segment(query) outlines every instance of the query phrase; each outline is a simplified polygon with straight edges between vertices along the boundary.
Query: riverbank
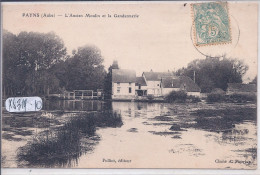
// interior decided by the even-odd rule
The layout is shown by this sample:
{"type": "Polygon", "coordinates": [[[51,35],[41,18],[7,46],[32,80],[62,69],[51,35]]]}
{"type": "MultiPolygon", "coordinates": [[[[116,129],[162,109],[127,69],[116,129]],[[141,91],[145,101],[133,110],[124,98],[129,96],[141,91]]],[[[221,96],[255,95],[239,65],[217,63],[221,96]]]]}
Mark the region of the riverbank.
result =
{"type": "MultiPolygon", "coordinates": [[[[114,166],[107,163],[100,163],[103,158],[133,160],[128,164],[121,164],[116,166],[127,168],[134,164],[140,168],[147,168],[144,163],[148,161],[151,166],[168,168],[173,166],[167,163],[160,164],[166,159],[176,163],[176,168],[179,162],[179,166],[187,164],[181,161],[183,158],[192,160],[187,166],[192,167],[195,162],[202,161],[207,159],[205,166],[216,167],[225,168],[225,165],[217,165],[213,162],[217,157],[212,155],[212,149],[218,154],[217,158],[227,157],[234,159],[242,160],[244,156],[247,156],[246,160],[252,161],[251,165],[243,165],[244,168],[254,168],[256,164],[256,104],[250,103],[173,103],[119,102],[111,102],[102,107],[103,103],[93,104],[93,106],[100,105],[99,107],[93,107],[101,111],[82,111],[81,113],[72,113],[77,109],[82,109],[82,103],[76,103],[75,109],[70,113],[63,113],[58,107],[64,109],[64,106],[57,105],[56,112],[47,110],[31,115],[3,113],[2,152],[2,167],[54,167],[58,168],[65,167],[86,168],[110,167],[114,166]],[[107,115],[101,115],[106,111],[112,111],[121,116],[121,120],[115,120],[107,115]],[[95,131],[88,134],[86,132],[86,128],[93,128],[89,131],[95,131]],[[154,159],[155,154],[154,149],[156,150],[157,159],[154,159]],[[66,150],[66,147],[69,151],[63,152],[57,150],[66,150]],[[87,117],[81,115],[88,112],[87,117]],[[225,149],[226,155],[222,154],[225,149]],[[189,155],[196,155],[191,158],[189,155]]],[[[83,108],[88,107],[92,110],[92,103],[83,104],[83,108]]],[[[229,168],[237,168],[233,164],[229,168]]],[[[61,101],[60,104],[69,105],[61,101]]]]}

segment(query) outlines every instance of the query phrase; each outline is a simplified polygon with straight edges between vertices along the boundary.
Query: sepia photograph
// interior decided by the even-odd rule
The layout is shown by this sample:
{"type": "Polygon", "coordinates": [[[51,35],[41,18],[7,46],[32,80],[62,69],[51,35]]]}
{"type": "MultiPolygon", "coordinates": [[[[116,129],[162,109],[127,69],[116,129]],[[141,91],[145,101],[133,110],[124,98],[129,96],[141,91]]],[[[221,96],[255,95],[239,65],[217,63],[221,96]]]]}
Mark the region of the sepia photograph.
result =
{"type": "Polygon", "coordinates": [[[2,2],[2,70],[2,113],[1,164],[2,168],[137,168],[228,169],[257,169],[257,92],[258,28],[258,2],[171,2],[41,2],[2,2]]]}

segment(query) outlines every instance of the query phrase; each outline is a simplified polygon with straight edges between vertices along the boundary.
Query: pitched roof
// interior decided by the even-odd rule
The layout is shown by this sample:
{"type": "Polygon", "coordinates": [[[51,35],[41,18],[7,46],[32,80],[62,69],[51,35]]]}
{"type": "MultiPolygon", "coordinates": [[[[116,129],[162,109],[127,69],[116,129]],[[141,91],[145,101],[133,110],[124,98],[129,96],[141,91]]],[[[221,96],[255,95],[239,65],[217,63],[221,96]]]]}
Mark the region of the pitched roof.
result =
{"type": "Polygon", "coordinates": [[[145,81],[144,77],[136,77],[136,85],[147,86],[147,85],[145,81]]]}
{"type": "Polygon", "coordinates": [[[174,78],[170,77],[165,77],[167,78],[163,78],[162,81],[162,87],[165,88],[180,88],[181,84],[181,82],[179,78],[177,77],[174,78]]]}
{"type": "Polygon", "coordinates": [[[228,83],[228,89],[227,89],[228,91],[239,92],[257,92],[257,88],[256,84],[250,84],[234,83],[228,83]]]}
{"type": "Polygon", "coordinates": [[[201,90],[200,88],[190,77],[186,76],[180,76],[180,80],[181,78],[180,82],[181,81],[183,85],[185,83],[186,84],[186,88],[187,92],[200,92],[201,90]]]}
{"type": "Polygon", "coordinates": [[[151,71],[149,72],[143,72],[144,75],[147,81],[160,81],[161,79],[161,78],[165,77],[169,77],[173,76],[173,74],[169,72],[155,72],[151,71]]]}
{"type": "Polygon", "coordinates": [[[134,70],[120,69],[112,69],[112,82],[127,83],[131,82],[131,83],[136,81],[136,72],[134,70]]]}
{"type": "Polygon", "coordinates": [[[165,88],[183,88],[184,84],[185,86],[185,88],[187,92],[200,92],[201,90],[197,84],[195,83],[194,82],[190,77],[184,76],[180,76],[178,77],[167,77],[162,79],[162,87],[165,88]]]}

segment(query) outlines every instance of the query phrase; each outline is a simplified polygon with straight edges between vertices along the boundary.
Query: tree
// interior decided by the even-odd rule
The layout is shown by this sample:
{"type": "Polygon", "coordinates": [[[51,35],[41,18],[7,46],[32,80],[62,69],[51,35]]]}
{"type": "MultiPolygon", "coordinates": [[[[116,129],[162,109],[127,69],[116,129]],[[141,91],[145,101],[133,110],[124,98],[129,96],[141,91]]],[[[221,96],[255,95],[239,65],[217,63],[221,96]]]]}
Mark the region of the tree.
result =
{"type": "Polygon", "coordinates": [[[20,47],[20,51],[19,55],[21,59],[22,58],[26,60],[27,64],[28,67],[35,70],[48,69],[54,64],[57,63],[62,60],[66,54],[66,49],[62,40],[62,39],[52,32],[44,34],[45,33],[31,32],[21,32],[17,37],[19,41],[20,47]]]}
{"type": "Polygon", "coordinates": [[[248,69],[248,66],[244,64],[241,60],[235,59],[229,59],[225,57],[221,59],[217,57],[207,57],[206,59],[200,60],[195,60],[188,64],[187,68],[183,68],[178,70],[176,73],[178,75],[184,75],[188,76],[193,79],[195,78],[195,82],[199,85],[203,93],[204,92],[211,92],[212,89],[216,88],[220,88],[224,90],[228,89],[227,88],[227,84],[230,83],[242,83],[242,78],[248,69]],[[194,71],[196,76],[194,78],[194,71]]]}
{"type": "Polygon", "coordinates": [[[3,55],[4,69],[3,73],[4,81],[4,92],[10,95],[15,95],[18,93],[22,95],[42,95],[48,92],[46,90],[42,90],[47,86],[49,86],[45,89],[53,90],[49,88],[51,86],[54,88],[52,83],[55,82],[54,84],[60,84],[56,81],[58,81],[51,71],[51,67],[56,64],[63,60],[66,54],[66,49],[63,42],[59,36],[52,32],[48,33],[29,32],[20,32],[17,36],[10,33],[11,32],[4,31],[3,36],[3,55]],[[48,79],[45,77],[48,73],[48,79]],[[5,89],[9,89],[8,93],[5,89]]]}
{"type": "Polygon", "coordinates": [[[75,50],[73,51],[73,55],[68,59],[65,61],[66,73],[66,82],[64,83],[67,90],[93,90],[102,89],[103,87],[103,83],[105,76],[106,73],[103,64],[102,66],[103,60],[103,56],[102,58],[101,52],[97,47],[93,46],[82,46],[84,47],[79,47],[77,51],[75,50]]]}
{"type": "Polygon", "coordinates": [[[13,34],[5,30],[3,30],[3,95],[11,95],[19,91],[22,91],[25,86],[24,83],[24,75],[21,75],[22,72],[25,71],[21,65],[23,64],[20,60],[18,56],[18,50],[19,46],[17,37],[13,34]]]}
{"type": "Polygon", "coordinates": [[[69,77],[68,68],[69,64],[68,66],[67,61],[69,58],[69,56],[68,56],[64,59],[66,60],[63,60],[56,64],[51,67],[50,71],[53,72],[53,73],[57,78],[59,82],[59,87],[62,89],[66,89],[67,86],[68,88],[68,79],[69,77]]]}
{"type": "Polygon", "coordinates": [[[112,65],[108,68],[108,72],[105,78],[104,85],[105,90],[104,88],[105,97],[106,99],[110,99],[112,94],[112,70],[115,69],[119,69],[118,62],[115,60],[114,60],[112,65]]]}

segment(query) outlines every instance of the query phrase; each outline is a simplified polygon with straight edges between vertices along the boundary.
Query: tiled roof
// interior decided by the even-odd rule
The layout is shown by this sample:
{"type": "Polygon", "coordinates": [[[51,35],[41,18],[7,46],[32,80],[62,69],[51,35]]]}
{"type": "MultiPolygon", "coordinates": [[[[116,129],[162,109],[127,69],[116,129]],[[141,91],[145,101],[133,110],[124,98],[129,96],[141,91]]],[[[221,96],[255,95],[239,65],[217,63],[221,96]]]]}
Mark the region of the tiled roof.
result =
{"type": "Polygon", "coordinates": [[[128,83],[131,82],[131,83],[136,82],[136,72],[134,70],[120,69],[112,69],[112,82],[124,83],[128,83]]]}
{"type": "Polygon", "coordinates": [[[234,83],[228,83],[228,89],[227,89],[228,91],[237,92],[257,92],[257,88],[256,84],[250,84],[234,83]]]}
{"type": "Polygon", "coordinates": [[[147,81],[160,81],[162,77],[169,77],[173,76],[173,74],[169,72],[155,72],[151,71],[149,72],[143,72],[144,75],[147,81]]]}
{"type": "Polygon", "coordinates": [[[139,85],[143,86],[147,86],[147,85],[145,81],[144,77],[136,77],[136,85],[138,86],[139,85]]]}
{"type": "Polygon", "coordinates": [[[186,76],[180,76],[180,77],[182,84],[185,83],[186,85],[186,90],[189,92],[200,92],[201,90],[199,86],[195,83],[194,82],[190,77],[186,76]]]}
{"type": "Polygon", "coordinates": [[[163,78],[162,81],[162,87],[165,88],[183,88],[185,84],[185,90],[188,92],[200,92],[201,90],[197,84],[195,83],[194,82],[190,77],[184,76],[181,76],[177,77],[171,77],[163,78]]]}
{"type": "Polygon", "coordinates": [[[165,78],[163,78],[162,81],[162,87],[165,88],[180,88],[181,84],[180,79],[176,77],[175,78],[169,77],[165,78]]]}

